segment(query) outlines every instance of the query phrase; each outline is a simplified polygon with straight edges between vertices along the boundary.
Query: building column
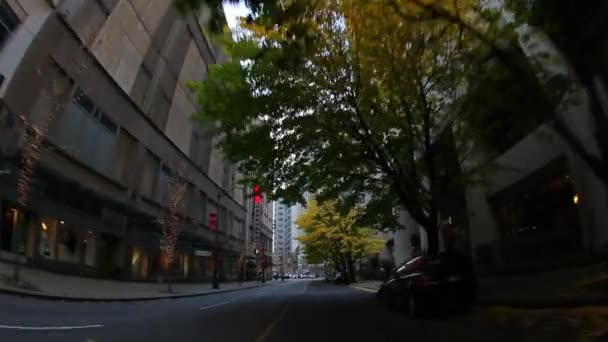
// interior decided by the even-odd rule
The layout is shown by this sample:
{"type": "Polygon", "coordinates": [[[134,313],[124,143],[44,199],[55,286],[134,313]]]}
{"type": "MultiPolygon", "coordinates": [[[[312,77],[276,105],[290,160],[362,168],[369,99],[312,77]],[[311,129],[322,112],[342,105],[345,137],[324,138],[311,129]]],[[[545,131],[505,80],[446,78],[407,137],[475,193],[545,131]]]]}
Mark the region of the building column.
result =
{"type": "Polygon", "coordinates": [[[465,192],[468,210],[469,227],[469,231],[471,243],[471,253],[476,263],[485,264],[489,263],[493,264],[502,262],[502,256],[500,252],[500,243],[499,230],[494,218],[487,196],[485,189],[479,185],[471,185],[466,187],[465,192]]]}

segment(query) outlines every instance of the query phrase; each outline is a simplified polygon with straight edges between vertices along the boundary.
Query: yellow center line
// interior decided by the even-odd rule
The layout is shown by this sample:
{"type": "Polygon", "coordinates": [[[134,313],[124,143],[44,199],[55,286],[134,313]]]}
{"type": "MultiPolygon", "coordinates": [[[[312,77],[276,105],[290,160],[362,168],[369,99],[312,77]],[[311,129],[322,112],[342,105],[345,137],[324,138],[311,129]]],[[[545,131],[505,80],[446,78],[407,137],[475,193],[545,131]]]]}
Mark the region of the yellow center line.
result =
{"type": "Polygon", "coordinates": [[[256,338],[255,342],[263,342],[269,337],[273,330],[284,317],[286,314],[291,304],[291,302],[289,302],[283,309],[276,319],[271,323],[261,335],[256,338]]]}

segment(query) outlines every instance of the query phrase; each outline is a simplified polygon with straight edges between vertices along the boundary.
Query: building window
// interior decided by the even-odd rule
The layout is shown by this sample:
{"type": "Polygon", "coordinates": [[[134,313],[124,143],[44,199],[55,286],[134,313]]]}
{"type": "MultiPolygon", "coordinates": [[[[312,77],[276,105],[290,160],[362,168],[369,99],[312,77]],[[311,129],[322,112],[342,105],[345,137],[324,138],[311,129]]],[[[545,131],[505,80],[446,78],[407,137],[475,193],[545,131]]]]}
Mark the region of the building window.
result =
{"type": "Polygon", "coordinates": [[[39,222],[40,236],[38,248],[38,253],[43,257],[47,259],[76,264],[83,263],[88,266],[95,266],[96,241],[94,232],[90,230],[86,231],[80,229],[61,220],[53,218],[44,218],[39,222]]]}
{"type": "Polygon", "coordinates": [[[37,227],[30,214],[26,211],[20,210],[13,205],[8,203],[3,203],[0,221],[0,249],[28,255],[26,256],[33,256],[35,247],[34,239],[37,227]]]}
{"type": "Polygon", "coordinates": [[[139,190],[142,195],[152,198],[154,192],[154,188],[157,181],[158,174],[159,168],[159,159],[153,155],[150,151],[146,150],[143,166],[141,169],[140,179],[141,179],[139,190]]]}
{"type": "Polygon", "coordinates": [[[84,264],[88,266],[94,266],[95,264],[96,241],[96,237],[94,231],[88,230],[84,235],[83,243],[84,245],[84,264]]]}
{"type": "Polygon", "coordinates": [[[95,110],[95,106],[91,99],[86,94],[82,89],[78,88],[77,88],[71,101],[83,110],[91,115],[94,115],[95,110]]]}
{"type": "Polygon", "coordinates": [[[58,237],[57,254],[57,260],[62,262],[71,263],[79,263],[79,256],[84,247],[83,240],[79,231],[73,226],[63,224],[57,233],[58,237]]]}
{"type": "Polygon", "coordinates": [[[519,262],[533,259],[552,258],[556,256],[579,253],[582,249],[581,234],[581,227],[577,209],[578,195],[576,201],[573,201],[576,191],[566,170],[562,170],[563,159],[559,159],[543,169],[543,173],[536,174],[504,191],[492,199],[494,214],[498,222],[502,237],[502,247],[506,262],[519,262]]]}
{"type": "Polygon", "coordinates": [[[133,165],[133,158],[136,154],[137,140],[123,128],[119,130],[118,144],[115,165],[115,177],[120,180],[122,184],[129,185],[131,178],[131,172],[133,165]]]}
{"type": "Polygon", "coordinates": [[[203,192],[201,190],[200,195],[200,213],[198,217],[201,222],[205,222],[207,215],[207,195],[203,192]]]}
{"type": "Polygon", "coordinates": [[[146,254],[141,247],[134,246],[132,251],[131,262],[131,273],[132,279],[147,279],[148,275],[148,258],[146,254]]]}
{"type": "Polygon", "coordinates": [[[67,105],[64,111],[57,116],[50,130],[50,136],[55,144],[78,159],[108,176],[113,176],[113,167],[117,142],[118,125],[87,96],[82,89],[76,88],[71,100],[67,105]]]}
{"type": "Polygon", "coordinates": [[[157,191],[157,197],[161,204],[167,203],[169,199],[170,194],[169,193],[169,184],[171,180],[172,175],[172,171],[165,165],[163,165],[159,174],[158,180],[157,191]]]}
{"type": "Polygon", "coordinates": [[[58,220],[52,219],[42,219],[40,227],[40,238],[39,251],[40,255],[46,258],[53,260],[56,258],[56,253],[55,249],[56,245],[57,230],[58,220]]]}
{"type": "Polygon", "coordinates": [[[19,19],[12,9],[10,7],[6,1],[2,0],[0,3],[0,49],[10,36],[11,32],[15,30],[19,23],[19,19]]]}
{"type": "Polygon", "coordinates": [[[131,96],[134,100],[134,101],[140,105],[140,107],[145,108],[147,98],[151,83],[152,83],[153,74],[152,73],[145,63],[142,63],[133,85],[131,89],[131,96]]]}

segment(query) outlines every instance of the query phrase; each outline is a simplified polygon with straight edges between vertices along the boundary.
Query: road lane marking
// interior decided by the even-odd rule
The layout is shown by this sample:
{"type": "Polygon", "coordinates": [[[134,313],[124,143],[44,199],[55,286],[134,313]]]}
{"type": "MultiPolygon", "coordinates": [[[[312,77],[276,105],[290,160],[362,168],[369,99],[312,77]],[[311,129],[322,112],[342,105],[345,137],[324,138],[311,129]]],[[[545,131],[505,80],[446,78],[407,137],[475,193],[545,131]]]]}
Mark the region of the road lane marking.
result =
{"type": "Polygon", "coordinates": [[[232,301],[226,301],[224,302],[223,302],[207,306],[203,307],[202,307],[198,310],[205,310],[211,308],[216,307],[230,303],[232,301]]]}
{"type": "Polygon", "coordinates": [[[292,302],[289,302],[284,308],[279,315],[267,328],[261,335],[256,338],[255,342],[263,342],[269,337],[273,330],[279,323],[284,317],[287,313],[288,310],[291,305],[292,302]]]}
{"type": "Polygon", "coordinates": [[[378,291],[376,290],[375,290],[358,286],[354,285],[350,285],[348,286],[354,289],[355,289],[372,293],[376,293],[378,291]]]}
{"type": "Polygon", "coordinates": [[[4,325],[0,325],[0,329],[26,330],[39,330],[37,331],[46,330],[67,330],[82,329],[99,328],[105,326],[100,324],[94,325],[71,326],[22,326],[4,325]]]}

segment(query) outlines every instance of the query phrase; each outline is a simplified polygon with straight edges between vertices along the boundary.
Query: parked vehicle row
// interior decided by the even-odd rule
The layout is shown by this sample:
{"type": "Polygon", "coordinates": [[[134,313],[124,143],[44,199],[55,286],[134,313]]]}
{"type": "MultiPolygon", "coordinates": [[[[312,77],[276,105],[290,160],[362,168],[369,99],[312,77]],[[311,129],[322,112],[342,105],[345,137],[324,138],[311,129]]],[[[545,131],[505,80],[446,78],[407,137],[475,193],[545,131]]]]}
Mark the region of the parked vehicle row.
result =
{"type": "Polygon", "coordinates": [[[438,257],[418,256],[407,261],[394,270],[388,280],[383,283],[376,295],[379,300],[389,306],[404,310],[411,316],[438,311],[469,308],[474,302],[478,287],[477,280],[473,270],[472,262],[466,257],[459,254],[449,253],[442,253],[438,257]]]}
{"type": "MultiPolygon", "coordinates": [[[[286,274],[282,277],[284,277],[284,279],[309,279],[318,278],[318,275],[316,274],[286,274]]],[[[275,279],[280,279],[280,275],[276,274],[274,275],[275,279]]]]}
{"type": "Polygon", "coordinates": [[[329,282],[332,282],[336,284],[345,284],[348,282],[346,278],[346,275],[340,272],[334,272],[336,273],[329,274],[325,276],[325,280],[329,282]]]}

